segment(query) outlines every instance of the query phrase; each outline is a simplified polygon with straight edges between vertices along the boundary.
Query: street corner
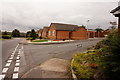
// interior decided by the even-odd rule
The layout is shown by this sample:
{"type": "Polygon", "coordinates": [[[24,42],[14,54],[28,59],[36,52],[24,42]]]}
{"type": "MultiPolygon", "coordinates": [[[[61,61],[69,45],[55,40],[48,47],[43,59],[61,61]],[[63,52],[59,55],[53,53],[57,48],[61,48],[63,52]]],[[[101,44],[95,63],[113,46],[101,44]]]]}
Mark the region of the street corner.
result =
{"type": "Polygon", "coordinates": [[[69,78],[69,74],[68,76],[69,70],[70,62],[67,60],[57,58],[54,58],[50,59],[41,64],[41,65],[34,68],[30,70],[24,75],[23,74],[22,78],[69,78]]]}

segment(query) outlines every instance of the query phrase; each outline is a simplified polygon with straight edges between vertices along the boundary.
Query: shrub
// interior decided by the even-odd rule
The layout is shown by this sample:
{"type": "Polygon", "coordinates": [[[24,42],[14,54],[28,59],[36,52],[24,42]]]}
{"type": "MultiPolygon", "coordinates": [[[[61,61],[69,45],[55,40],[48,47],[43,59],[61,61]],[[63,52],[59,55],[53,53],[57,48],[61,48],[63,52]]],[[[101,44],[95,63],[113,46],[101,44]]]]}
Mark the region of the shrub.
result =
{"type": "Polygon", "coordinates": [[[5,39],[11,39],[11,35],[2,35],[2,38],[5,39]]]}
{"type": "Polygon", "coordinates": [[[108,50],[109,54],[104,58],[104,60],[106,68],[104,70],[108,76],[109,77],[112,79],[115,78],[113,79],[119,78],[120,79],[119,75],[120,73],[120,58],[119,60],[120,56],[120,36],[117,32],[113,31],[115,32],[110,33],[107,39],[109,42],[107,45],[108,46],[108,50]]]}
{"type": "Polygon", "coordinates": [[[42,39],[42,36],[40,36],[39,39],[42,39]]]}
{"type": "Polygon", "coordinates": [[[74,55],[74,60],[72,66],[73,71],[74,69],[76,76],[77,74],[77,77],[83,80],[87,80],[85,79],[89,80],[93,80],[94,76],[93,78],[94,72],[98,71],[97,70],[99,66],[100,68],[101,62],[99,58],[99,55],[94,52],[89,52],[91,53],[79,53],[74,55]]]}
{"type": "Polygon", "coordinates": [[[27,40],[32,40],[32,37],[28,37],[28,38],[25,39],[27,40]]]}
{"type": "Polygon", "coordinates": [[[105,44],[102,42],[105,40],[98,42],[95,47],[95,49],[99,49],[105,47],[105,44]]]}

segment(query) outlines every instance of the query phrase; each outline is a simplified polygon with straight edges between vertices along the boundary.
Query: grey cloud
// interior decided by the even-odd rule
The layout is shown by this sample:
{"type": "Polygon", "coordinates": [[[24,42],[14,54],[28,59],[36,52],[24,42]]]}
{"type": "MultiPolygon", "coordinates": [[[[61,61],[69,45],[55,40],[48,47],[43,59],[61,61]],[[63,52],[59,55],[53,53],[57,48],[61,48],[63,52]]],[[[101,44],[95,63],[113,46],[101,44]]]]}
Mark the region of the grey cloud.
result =
{"type": "Polygon", "coordinates": [[[89,28],[97,28],[95,27],[100,26],[104,29],[108,28],[109,26],[109,21],[117,21],[117,20],[111,13],[110,15],[110,10],[111,10],[117,6],[117,3],[115,2],[96,2],[98,3],[92,2],[88,3],[87,1],[86,3],[80,2],[66,2],[62,1],[64,2],[4,2],[2,8],[3,8],[2,17],[3,15],[2,24],[2,28],[3,30],[7,30],[11,31],[15,28],[17,28],[21,30],[22,31],[26,31],[31,29],[34,28],[36,29],[41,28],[44,26],[49,26],[51,22],[61,22],[73,24],[82,25],[86,25],[86,21],[89,19],[90,20],[89,25],[88,23],[89,28]]]}

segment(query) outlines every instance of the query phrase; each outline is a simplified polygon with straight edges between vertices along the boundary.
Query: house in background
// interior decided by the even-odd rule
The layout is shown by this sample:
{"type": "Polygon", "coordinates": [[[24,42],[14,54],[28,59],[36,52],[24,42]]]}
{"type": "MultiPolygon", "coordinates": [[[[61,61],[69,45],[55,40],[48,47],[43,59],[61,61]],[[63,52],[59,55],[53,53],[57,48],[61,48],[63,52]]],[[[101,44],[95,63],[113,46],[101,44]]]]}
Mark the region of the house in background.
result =
{"type": "Polygon", "coordinates": [[[95,33],[97,32],[93,29],[89,29],[87,30],[88,32],[88,38],[95,38],[95,33]]]}
{"type": "Polygon", "coordinates": [[[69,39],[78,40],[83,39],[87,39],[87,30],[83,27],[81,27],[77,25],[68,24],[58,23],[51,23],[49,29],[48,34],[48,38],[51,39],[69,39]]]}
{"type": "Polygon", "coordinates": [[[108,35],[110,31],[109,29],[103,30],[99,32],[98,32],[94,29],[88,29],[88,38],[95,38],[104,37],[108,35]]]}
{"type": "Polygon", "coordinates": [[[116,17],[118,17],[118,31],[120,35],[120,2],[119,0],[118,7],[112,10],[111,13],[116,17]]]}
{"type": "Polygon", "coordinates": [[[42,37],[42,29],[39,29],[39,31],[38,29],[36,33],[38,34],[38,39],[41,35],[42,37]]]}
{"type": "Polygon", "coordinates": [[[48,31],[49,27],[45,26],[44,28],[43,26],[42,34],[42,38],[47,39],[48,35],[48,31]]]}

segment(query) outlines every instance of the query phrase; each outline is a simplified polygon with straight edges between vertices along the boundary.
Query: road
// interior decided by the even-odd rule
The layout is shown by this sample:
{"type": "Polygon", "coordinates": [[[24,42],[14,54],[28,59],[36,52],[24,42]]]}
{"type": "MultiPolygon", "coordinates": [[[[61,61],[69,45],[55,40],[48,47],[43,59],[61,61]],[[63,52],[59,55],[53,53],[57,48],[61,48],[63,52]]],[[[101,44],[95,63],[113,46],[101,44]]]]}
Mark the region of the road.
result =
{"type": "Polygon", "coordinates": [[[14,38],[16,39],[8,40],[3,40],[2,43],[2,66],[6,66],[5,65],[6,60],[8,60],[8,58],[14,50],[17,45],[22,39],[18,38],[14,38]]]}
{"type": "Polygon", "coordinates": [[[22,46],[18,44],[20,43],[18,42],[22,41],[22,38],[13,38],[15,39],[7,40],[3,40],[2,43],[2,54],[1,52],[2,58],[2,64],[0,64],[1,67],[2,65],[2,68],[3,72],[2,70],[3,75],[5,75],[7,77],[11,78],[12,76],[13,70],[15,66],[14,67],[15,63],[15,59],[16,61],[15,57],[17,56],[17,49],[18,49],[22,46]],[[14,59],[11,59],[12,58],[14,59]]]}
{"type": "Polygon", "coordinates": [[[21,44],[18,43],[24,39],[15,38],[17,39],[8,40],[4,40],[2,43],[2,74],[3,72],[2,76],[6,78],[16,78],[20,77],[19,78],[23,75],[29,70],[34,67],[39,65],[45,61],[51,58],[60,58],[69,60],[71,59],[73,54],[78,52],[82,52],[86,50],[88,48],[93,46],[102,39],[97,39],[81,40],[80,42],[80,40],[73,43],[58,44],[42,45],[37,45],[29,44],[25,45],[21,44]],[[78,44],[82,44],[82,46],[77,46],[79,47],[75,46],[78,44]]]}
{"type": "Polygon", "coordinates": [[[60,58],[69,60],[71,59],[73,54],[78,52],[82,52],[86,50],[86,49],[91,47],[93,46],[102,39],[90,39],[88,40],[83,40],[72,43],[61,44],[57,44],[43,45],[31,45],[33,44],[24,45],[23,48],[24,53],[21,56],[21,60],[22,60],[20,64],[21,64],[20,66],[19,77],[20,77],[29,70],[34,67],[39,65],[45,61],[51,58],[60,58]],[[75,46],[78,44],[82,44],[82,47],[78,46],[79,47],[75,46]]]}

